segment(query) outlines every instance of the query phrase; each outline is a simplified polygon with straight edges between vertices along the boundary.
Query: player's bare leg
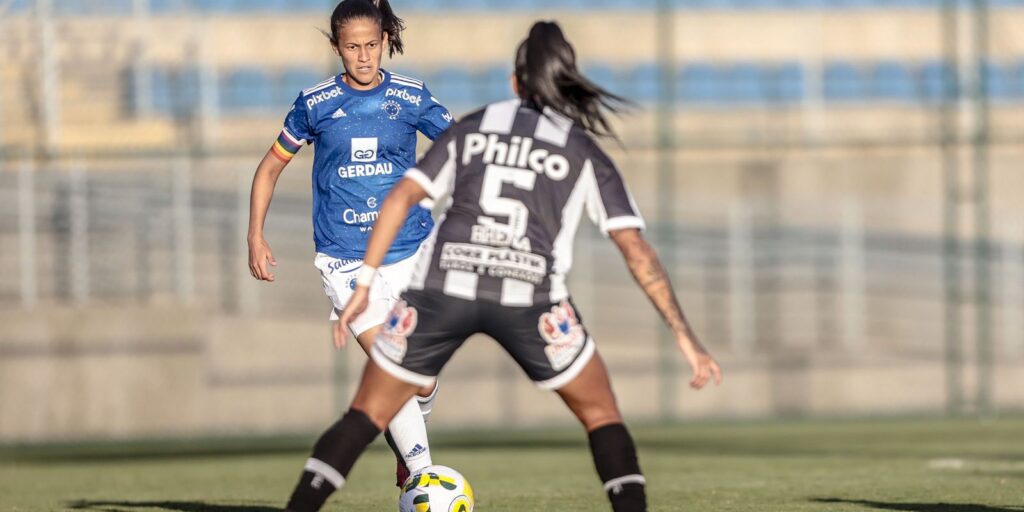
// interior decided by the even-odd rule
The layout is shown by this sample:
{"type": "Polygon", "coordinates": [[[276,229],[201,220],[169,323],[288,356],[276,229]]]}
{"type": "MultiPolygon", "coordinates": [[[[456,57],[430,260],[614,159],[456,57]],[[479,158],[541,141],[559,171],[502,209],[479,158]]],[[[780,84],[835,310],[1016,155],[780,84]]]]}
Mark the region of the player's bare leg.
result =
{"type": "Polygon", "coordinates": [[[606,367],[596,352],[593,357],[575,379],[557,391],[559,395],[587,430],[595,465],[615,512],[639,512],[646,511],[645,481],[640,470],[633,441],[624,425],[612,391],[606,367]]]}
{"type": "MultiPolygon", "coordinates": [[[[410,474],[432,464],[425,422],[425,415],[421,410],[420,401],[432,401],[436,385],[417,389],[417,397],[410,398],[397,413],[385,433],[386,439],[396,456],[396,486],[401,487],[410,474]]],[[[355,338],[368,357],[376,337],[383,326],[374,326],[355,338]]]]}
{"type": "Polygon", "coordinates": [[[294,512],[314,512],[319,510],[330,495],[343,485],[356,461],[366,448],[392,420],[395,415],[415,394],[417,386],[405,383],[384,372],[370,359],[366,365],[360,386],[348,412],[319,438],[305,466],[304,471],[288,503],[287,510],[294,512]]]}

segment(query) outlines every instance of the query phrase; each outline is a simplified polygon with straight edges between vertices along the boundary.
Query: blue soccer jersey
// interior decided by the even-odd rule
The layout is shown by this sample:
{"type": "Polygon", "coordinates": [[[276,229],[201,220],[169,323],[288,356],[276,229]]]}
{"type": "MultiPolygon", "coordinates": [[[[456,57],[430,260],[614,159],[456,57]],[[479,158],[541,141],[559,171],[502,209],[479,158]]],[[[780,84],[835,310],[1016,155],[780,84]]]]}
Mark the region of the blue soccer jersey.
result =
{"type": "MultiPolygon", "coordinates": [[[[350,87],[337,75],[301,93],[285,119],[284,128],[273,147],[273,154],[287,163],[303,144],[313,144],[315,152],[312,177],[314,238],[317,251],[341,259],[362,259],[375,221],[384,198],[390,190],[415,163],[417,131],[422,132],[433,141],[453,123],[453,116],[431,94],[422,81],[381,70],[381,85],[369,90],[357,90],[350,87]]],[[[433,229],[433,221],[428,209],[418,206],[411,211],[383,263],[390,264],[411,256],[433,229]]]]}

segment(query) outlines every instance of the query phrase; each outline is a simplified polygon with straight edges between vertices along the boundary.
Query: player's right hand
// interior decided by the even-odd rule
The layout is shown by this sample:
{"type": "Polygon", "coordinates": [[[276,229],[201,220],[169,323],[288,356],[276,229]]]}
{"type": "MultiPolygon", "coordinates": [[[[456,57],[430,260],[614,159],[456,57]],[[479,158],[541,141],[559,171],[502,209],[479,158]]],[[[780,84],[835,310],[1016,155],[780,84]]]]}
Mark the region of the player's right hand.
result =
{"type": "Polygon", "coordinates": [[[260,238],[259,239],[249,240],[248,246],[249,250],[249,266],[251,275],[256,279],[271,282],[275,280],[274,274],[270,271],[270,267],[277,267],[277,262],[273,255],[269,245],[264,239],[260,238]]]}
{"type": "Polygon", "coordinates": [[[349,299],[337,322],[334,327],[333,333],[335,347],[340,349],[344,347],[351,322],[366,310],[368,303],[369,288],[365,286],[356,286],[354,293],[349,299]]]}

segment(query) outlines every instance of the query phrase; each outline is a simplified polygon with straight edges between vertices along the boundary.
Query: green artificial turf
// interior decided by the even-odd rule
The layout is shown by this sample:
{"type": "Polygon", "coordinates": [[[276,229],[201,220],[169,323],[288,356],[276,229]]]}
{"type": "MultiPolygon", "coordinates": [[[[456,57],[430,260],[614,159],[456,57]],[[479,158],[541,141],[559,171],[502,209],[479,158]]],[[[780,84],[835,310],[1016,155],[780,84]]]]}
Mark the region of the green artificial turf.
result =
{"type": "MultiPolygon", "coordinates": [[[[634,429],[648,483],[651,511],[854,511],[997,512],[1024,511],[1024,418],[983,420],[816,421],[745,424],[712,424],[640,427],[634,429]]],[[[0,510],[172,511],[259,512],[281,508],[297,478],[312,438],[21,447],[0,448],[0,510]]],[[[476,490],[478,512],[569,511],[610,511],[596,477],[582,431],[440,432],[434,435],[434,461],[461,470],[476,490]]],[[[345,489],[333,497],[324,510],[397,511],[397,490],[392,486],[394,460],[384,447],[377,445],[361,459],[345,489]]]]}

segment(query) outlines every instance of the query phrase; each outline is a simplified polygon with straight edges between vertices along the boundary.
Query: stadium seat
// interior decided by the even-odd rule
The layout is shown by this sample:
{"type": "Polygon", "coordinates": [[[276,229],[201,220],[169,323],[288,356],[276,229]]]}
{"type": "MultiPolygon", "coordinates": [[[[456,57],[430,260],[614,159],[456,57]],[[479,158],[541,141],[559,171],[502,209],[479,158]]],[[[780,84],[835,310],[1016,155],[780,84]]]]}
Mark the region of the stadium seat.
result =
{"type": "Polygon", "coordinates": [[[302,90],[313,86],[328,77],[327,72],[319,72],[314,69],[303,67],[301,68],[287,68],[281,73],[277,84],[274,102],[278,105],[287,105],[295,101],[295,100],[302,90]]]}
{"type": "Polygon", "coordinates": [[[676,96],[680,101],[688,103],[709,103],[716,102],[720,96],[717,70],[712,65],[705,63],[697,63],[683,66],[679,72],[676,96]]]}
{"type": "Polygon", "coordinates": [[[824,96],[826,100],[835,101],[846,101],[859,100],[865,98],[865,84],[860,69],[852,63],[840,61],[827,64],[824,69],[823,80],[824,96]]]}
{"type": "Polygon", "coordinates": [[[893,61],[884,61],[874,65],[870,71],[869,95],[874,98],[879,99],[903,101],[913,101],[916,97],[916,89],[911,71],[901,63],[893,61]]]}
{"type": "Polygon", "coordinates": [[[489,103],[514,98],[510,82],[511,68],[503,65],[496,65],[483,70],[480,74],[478,82],[482,87],[482,91],[481,98],[484,103],[489,103]]]}
{"type": "Polygon", "coordinates": [[[779,66],[772,70],[766,96],[769,102],[787,103],[798,102],[804,97],[804,90],[805,80],[803,67],[798,63],[786,63],[779,66]]]}
{"type": "Polygon", "coordinates": [[[988,98],[996,101],[1009,99],[1013,95],[1014,86],[1011,72],[1008,65],[1005,69],[1001,65],[991,62],[985,62],[982,67],[982,71],[985,83],[985,88],[988,98]]]}
{"type": "Polygon", "coordinates": [[[600,63],[592,63],[583,66],[583,72],[586,77],[601,87],[615,94],[621,94],[620,88],[616,77],[616,73],[610,66],[600,63]]]}
{"type": "Polygon", "coordinates": [[[929,61],[922,65],[920,69],[920,91],[919,95],[925,102],[934,103],[940,102],[947,96],[947,88],[954,87],[955,74],[949,62],[943,60],[941,61],[929,61]]]}
{"type": "Polygon", "coordinates": [[[457,111],[462,111],[469,108],[474,108],[480,105],[482,95],[474,81],[473,77],[464,67],[446,66],[432,74],[431,78],[427,83],[433,94],[452,110],[457,111]]]}
{"type": "Polygon", "coordinates": [[[738,63],[725,68],[720,71],[718,80],[721,88],[723,101],[729,103],[739,103],[743,104],[756,103],[762,103],[765,98],[765,88],[762,70],[758,65],[751,63],[738,63]]]}
{"type": "Polygon", "coordinates": [[[1010,75],[1012,79],[1012,91],[1011,95],[1013,99],[1020,100],[1024,100],[1024,59],[1020,59],[1010,66],[1010,75]]]}
{"type": "Polygon", "coordinates": [[[225,76],[221,90],[221,105],[228,110],[256,110],[269,108],[273,103],[273,89],[272,82],[266,72],[258,68],[241,68],[230,72],[225,76]]]}
{"type": "Polygon", "coordinates": [[[619,72],[619,83],[623,85],[622,90],[622,94],[631,100],[641,103],[653,103],[658,101],[658,93],[660,86],[659,82],[660,78],[659,65],[655,63],[643,63],[631,68],[627,68],[619,72]]]}

